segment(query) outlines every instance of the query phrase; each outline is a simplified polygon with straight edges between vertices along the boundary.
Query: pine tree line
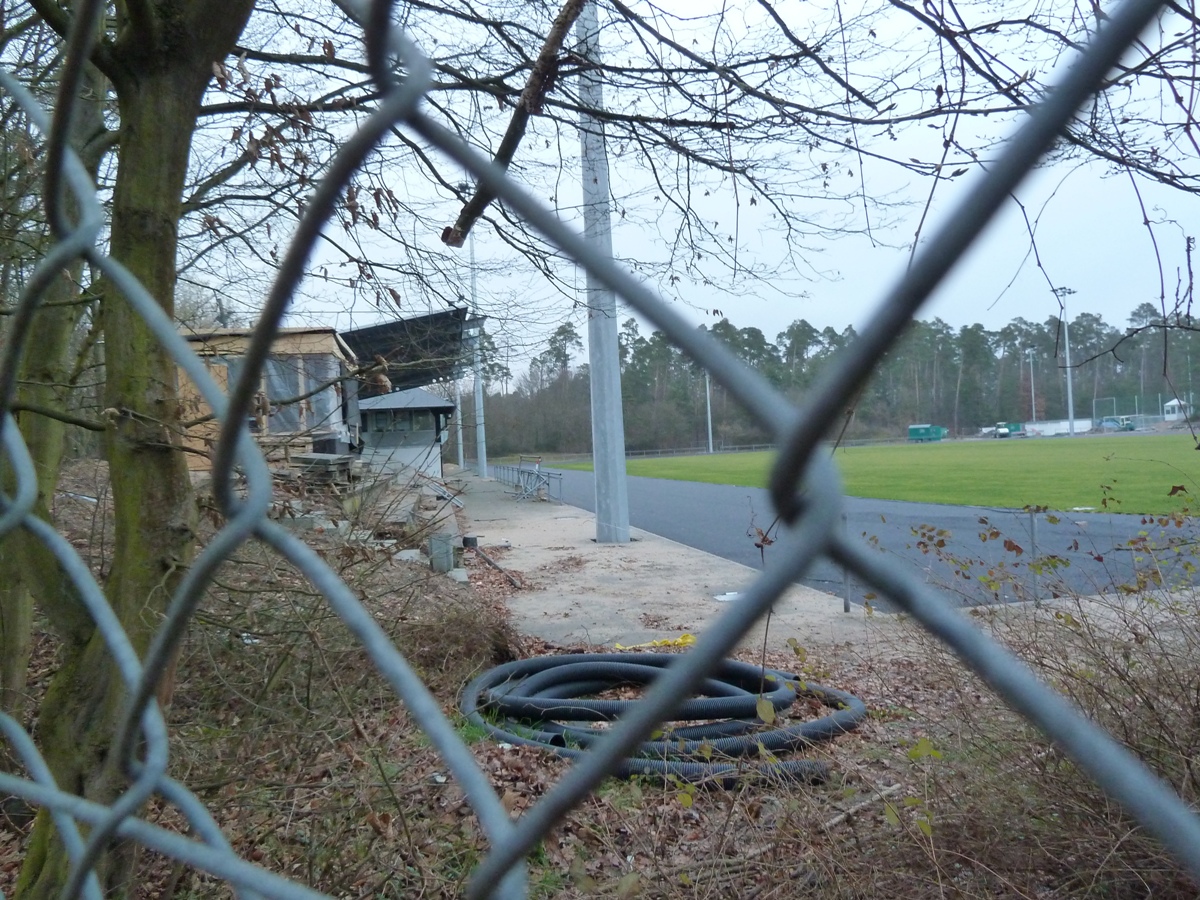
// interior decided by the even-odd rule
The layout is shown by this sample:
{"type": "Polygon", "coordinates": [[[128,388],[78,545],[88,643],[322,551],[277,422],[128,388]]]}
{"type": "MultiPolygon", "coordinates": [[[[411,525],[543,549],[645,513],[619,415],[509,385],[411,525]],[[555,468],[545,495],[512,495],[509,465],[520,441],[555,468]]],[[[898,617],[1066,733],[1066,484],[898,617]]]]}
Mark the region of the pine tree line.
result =
{"type": "MultiPolygon", "coordinates": [[[[855,407],[845,434],[846,439],[903,439],[909,424],[928,423],[946,426],[952,436],[968,437],[999,421],[1041,421],[1067,418],[1066,343],[1069,336],[1076,417],[1160,414],[1162,403],[1175,397],[1188,400],[1193,389],[1193,364],[1200,369],[1200,349],[1188,319],[1164,316],[1152,304],[1143,303],[1132,311],[1123,330],[1092,313],[1079,313],[1065,330],[1057,316],[1038,324],[1019,317],[995,332],[977,324],[955,328],[939,318],[913,322],[905,336],[881,362],[855,407]]],[[[560,326],[526,371],[514,381],[502,365],[489,368],[487,411],[489,449],[495,455],[525,452],[587,452],[590,448],[590,405],[588,371],[579,334],[570,323],[560,326]]],[[[622,325],[620,346],[626,445],[632,451],[705,446],[707,437],[705,372],[657,332],[644,336],[632,318],[622,325]]],[[[853,327],[819,329],[800,318],[770,341],[757,327],[737,328],[725,317],[710,327],[702,326],[797,403],[802,403],[830,361],[858,337],[853,327]]],[[[715,381],[710,385],[714,445],[739,446],[764,442],[769,437],[757,427],[715,381]]]]}

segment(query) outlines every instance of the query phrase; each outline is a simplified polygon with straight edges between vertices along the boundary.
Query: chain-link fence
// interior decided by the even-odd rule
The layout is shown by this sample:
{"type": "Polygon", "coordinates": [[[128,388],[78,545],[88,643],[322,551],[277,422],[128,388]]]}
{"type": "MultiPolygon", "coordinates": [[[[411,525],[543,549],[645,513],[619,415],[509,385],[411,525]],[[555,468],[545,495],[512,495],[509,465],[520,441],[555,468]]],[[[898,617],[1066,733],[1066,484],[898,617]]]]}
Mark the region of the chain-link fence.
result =
{"type": "MultiPolygon", "coordinates": [[[[167,729],[153,693],[217,567],[249,538],[266,543],[305,575],[358,640],[441,754],[474,809],[491,846],[470,880],[468,897],[526,895],[523,857],[685,698],[814,560],[824,553],[906,611],[1071,757],[1200,879],[1200,820],[1132,755],[1035,678],[1030,671],[917,580],[843,536],[837,473],[818,443],[915,312],[1158,10],[1157,0],[1129,0],[1114,12],[1053,94],[1032,112],[1019,133],[891,291],[856,344],[841,357],[804,408],[796,409],[722,347],[695,329],[634,278],[597,254],[511,179],[420,110],[432,70],[418,48],[386,22],[390,3],[340,3],[363,28],[367,59],[380,96],[376,109],[344,147],[311,199],[255,331],[243,373],[230,398],[224,395],[146,290],[98,246],[104,218],[92,184],[65,144],[65,132],[11,76],[1,74],[2,84],[49,139],[48,158],[57,167],[47,188],[48,213],[59,238],[18,302],[0,372],[0,399],[9,410],[23,341],[51,279],[70,261],[82,258],[120,291],[195,384],[225,426],[215,454],[214,485],[227,522],[191,566],[145,659],[139,657],[89,569],[67,540],[32,513],[38,487],[30,456],[10,413],[5,415],[0,441],[17,486],[0,513],[0,537],[22,529],[52,553],[86,604],[132,698],[117,750],[131,782],[112,806],[101,806],[59,789],[33,742],[14,720],[0,715],[0,727],[28,775],[0,774],[0,790],[50,810],[73,863],[69,895],[101,896],[92,864],[111,837],[120,835],[229,882],[242,896],[301,897],[315,894],[236,855],[199,799],[167,775],[167,729]],[[266,517],[272,492],[270,470],[245,429],[255,381],[318,235],[337,198],[365,158],[400,123],[458,162],[482,185],[695,358],[770,431],[781,450],[769,484],[778,512],[790,528],[761,577],[603,740],[519,820],[514,821],[427,688],[352,592],[313,551],[266,517]],[[139,818],[136,812],[155,795],[185,816],[193,838],[166,830],[139,818]],[[61,183],[82,210],[76,222],[66,221],[57,195],[61,183]],[[232,489],[235,468],[247,478],[243,499],[232,489]]],[[[88,49],[89,24],[104,4],[80,4],[64,78],[75,78],[88,49]]]]}

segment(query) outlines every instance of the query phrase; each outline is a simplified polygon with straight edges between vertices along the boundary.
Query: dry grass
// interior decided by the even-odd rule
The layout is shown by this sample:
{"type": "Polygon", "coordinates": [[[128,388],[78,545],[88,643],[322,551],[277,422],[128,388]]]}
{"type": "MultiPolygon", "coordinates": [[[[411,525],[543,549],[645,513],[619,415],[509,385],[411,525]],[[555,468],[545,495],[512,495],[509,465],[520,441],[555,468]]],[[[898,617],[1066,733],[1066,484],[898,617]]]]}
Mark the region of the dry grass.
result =
{"type": "MultiPolygon", "coordinates": [[[[766,658],[768,664],[859,695],[872,711],[860,730],[812,751],[831,762],[833,778],[818,787],[750,780],[733,789],[642,781],[608,781],[554,830],[530,858],[532,897],[634,896],[670,898],[1043,897],[1195,897],[1197,888],[1066,762],[915,628],[904,653],[846,646],[766,658]]],[[[174,771],[212,810],[239,853],[278,872],[337,896],[456,897],[486,849],[474,815],[417,726],[323,601],[298,574],[261,547],[248,546],[224,567],[188,639],[172,709],[174,771]]],[[[991,610],[979,620],[1194,799],[1193,767],[1200,719],[1200,623],[1191,604],[1142,592],[1110,604],[1079,603],[991,610]]],[[[477,671],[514,656],[571,651],[523,639],[509,629],[503,603],[513,584],[494,568],[468,558],[472,584],[466,587],[394,559],[389,549],[324,532],[309,532],[306,539],[336,566],[425,679],[454,721],[458,690],[477,671]]],[[[496,747],[464,724],[461,730],[509,810],[520,816],[562,775],[565,763],[528,749],[496,747]]],[[[225,897],[228,889],[204,875],[148,856],[144,896],[225,897]]],[[[22,836],[13,828],[0,835],[0,891],[10,888],[22,836]]],[[[103,515],[76,515],[68,535],[84,549],[104,531],[103,515]]],[[[358,517],[359,530],[375,530],[393,515],[388,502],[358,517]]],[[[52,646],[43,641],[35,687],[53,667],[52,646]]],[[[154,807],[147,815],[183,828],[172,811],[154,807]]]]}

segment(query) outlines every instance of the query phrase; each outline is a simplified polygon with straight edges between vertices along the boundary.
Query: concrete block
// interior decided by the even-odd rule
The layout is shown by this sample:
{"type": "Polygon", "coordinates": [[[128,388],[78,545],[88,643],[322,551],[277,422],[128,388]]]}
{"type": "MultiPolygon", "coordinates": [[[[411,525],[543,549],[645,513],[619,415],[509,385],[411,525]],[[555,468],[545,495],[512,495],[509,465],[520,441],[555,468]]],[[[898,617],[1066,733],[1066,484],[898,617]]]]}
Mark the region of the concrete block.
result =
{"type": "Polygon", "coordinates": [[[433,571],[439,573],[446,573],[455,568],[454,535],[450,533],[445,532],[431,535],[429,539],[429,550],[430,564],[433,571]]]}

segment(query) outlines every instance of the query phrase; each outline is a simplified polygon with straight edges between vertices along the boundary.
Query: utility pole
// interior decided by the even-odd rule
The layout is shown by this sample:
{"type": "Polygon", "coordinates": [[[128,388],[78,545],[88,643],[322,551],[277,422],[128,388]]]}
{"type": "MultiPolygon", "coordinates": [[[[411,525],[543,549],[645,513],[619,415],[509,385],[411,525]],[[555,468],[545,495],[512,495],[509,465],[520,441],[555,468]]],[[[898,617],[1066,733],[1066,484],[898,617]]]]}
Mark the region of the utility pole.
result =
{"type": "MultiPolygon", "coordinates": [[[[614,293],[587,274],[587,292],[591,407],[596,503],[596,539],[598,543],[624,543],[629,541],[629,519],[616,309],[614,293]]],[[[602,81],[594,66],[599,64],[599,29],[595,0],[585,0],[576,25],[582,62],[579,95],[585,111],[580,113],[581,159],[584,212],[584,239],[598,255],[611,259],[612,252],[608,164],[602,123],[585,110],[603,108],[602,81]]]]}
{"type": "Polygon", "coordinates": [[[1076,292],[1067,286],[1052,289],[1062,305],[1062,313],[1065,355],[1069,436],[1075,436],[1075,423],[1073,401],[1073,375],[1071,364],[1069,341],[1069,319],[1066,307],[1066,297],[1076,292]]]}
{"type": "Polygon", "coordinates": [[[1034,379],[1034,355],[1035,351],[1032,347],[1027,349],[1027,353],[1030,365],[1031,380],[1030,384],[1031,396],[1031,420],[1036,423],[1036,401],[1034,379]]]}
{"type": "Polygon", "coordinates": [[[1187,367],[1188,389],[1188,417],[1190,421],[1192,414],[1193,397],[1192,384],[1192,373],[1190,359],[1190,331],[1184,334],[1187,367]]]}
{"type": "MultiPolygon", "coordinates": [[[[483,319],[478,312],[477,283],[476,277],[474,228],[469,233],[469,261],[470,273],[469,324],[473,325],[475,331],[473,343],[474,407],[477,472],[479,477],[486,478],[488,473],[484,408],[484,394],[482,374],[482,335],[483,319]]],[[[458,447],[460,469],[464,466],[461,431],[462,416],[459,420],[460,427],[458,447]]],[[[465,182],[461,182],[458,189],[465,194],[471,187],[465,182]]]]}
{"type": "Polygon", "coordinates": [[[477,473],[480,478],[487,478],[488,474],[484,406],[484,389],[482,373],[482,354],[483,320],[478,314],[478,305],[477,301],[474,238],[473,228],[469,237],[470,283],[471,295],[471,311],[477,322],[473,356],[477,468],[477,473]]]}
{"type": "Polygon", "coordinates": [[[707,441],[707,450],[708,454],[713,454],[712,418],[711,405],[711,382],[709,372],[705,369],[706,403],[707,441]]]}
{"type": "Polygon", "coordinates": [[[461,394],[459,378],[456,373],[454,386],[455,394],[456,441],[457,457],[458,466],[460,471],[465,468],[464,445],[463,440],[463,420],[461,394]]]}
{"type": "Polygon", "coordinates": [[[1069,325],[1064,314],[1064,342],[1067,384],[1067,395],[1069,436],[1075,436],[1075,424],[1073,402],[1073,376],[1071,364],[1069,341],[1069,325]]]}

